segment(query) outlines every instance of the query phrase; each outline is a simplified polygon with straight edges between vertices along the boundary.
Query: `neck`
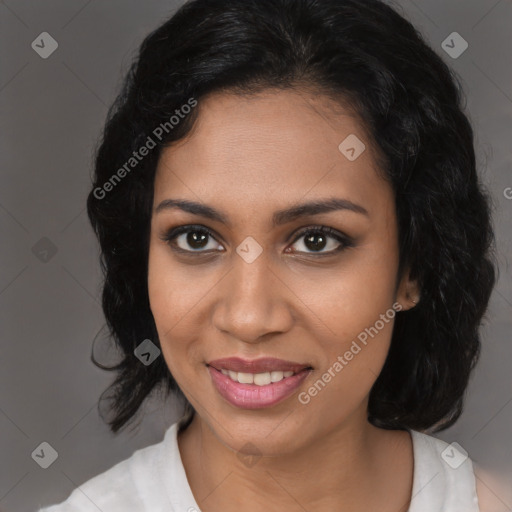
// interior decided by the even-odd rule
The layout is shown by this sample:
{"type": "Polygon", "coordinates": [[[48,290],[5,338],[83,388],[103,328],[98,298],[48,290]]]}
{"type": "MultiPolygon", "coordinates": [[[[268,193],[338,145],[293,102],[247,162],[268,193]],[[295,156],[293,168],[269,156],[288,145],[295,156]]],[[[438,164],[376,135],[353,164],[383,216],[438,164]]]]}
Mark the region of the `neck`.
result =
{"type": "MultiPolygon", "coordinates": [[[[366,510],[370,507],[383,510],[382,503],[378,504],[379,499],[389,494],[391,486],[398,487],[388,478],[398,454],[403,453],[410,434],[405,432],[380,430],[366,421],[366,414],[355,415],[343,424],[329,430],[299,450],[274,456],[262,456],[248,447],[245,454],[237,453],[221,441],[207,424],[196,414],[191,424],[177,437],[183,462],[194,496],[202,510],[234,510],[243,506],[246,512],[253,510],[269,510],[268,504],[272,503],[275,507],[304,509],[352,511],[366,510]]],[[[412,486],[412,474],[408,480],[404,478],[405,492],[401,499],[402,504],[412,486]]],[[[403,467],[395,467],[396,471],[404,471],[403,467]]]]}

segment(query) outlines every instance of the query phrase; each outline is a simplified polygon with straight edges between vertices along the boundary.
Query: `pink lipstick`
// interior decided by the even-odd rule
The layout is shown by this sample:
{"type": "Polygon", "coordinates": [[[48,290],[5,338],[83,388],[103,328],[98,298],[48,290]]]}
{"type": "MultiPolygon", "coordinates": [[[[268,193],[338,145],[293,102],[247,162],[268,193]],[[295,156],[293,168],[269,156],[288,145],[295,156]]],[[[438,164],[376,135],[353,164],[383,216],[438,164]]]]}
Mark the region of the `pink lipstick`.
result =
{"type": "Polygon", "coordinates": [[[231,404],[237,407],[245,409],[256,409],[273,406],[291,396],[308,376],[312,369],[311,365],[271,358],[262,358],[254,360],[246,360],[236,357],[213,360],[207,366],[214,386],[221,396],[231,404]]]}

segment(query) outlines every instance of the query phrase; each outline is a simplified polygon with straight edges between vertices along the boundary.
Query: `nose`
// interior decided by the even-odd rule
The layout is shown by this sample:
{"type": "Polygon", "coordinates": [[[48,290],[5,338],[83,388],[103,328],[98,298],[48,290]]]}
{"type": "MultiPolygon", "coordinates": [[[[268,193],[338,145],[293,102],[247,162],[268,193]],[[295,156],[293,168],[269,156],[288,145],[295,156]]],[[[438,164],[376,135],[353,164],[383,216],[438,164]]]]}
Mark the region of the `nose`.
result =
{"type": "Polygon", "coordinates": [[[218,290],[218,298],[213,316],[213,322],[216,328],[236,339],[248,343],[256,343],[274,338],[271,334],[284,333],[291,328],[293,321],[291,293],[285,282],[271,266],[264,251],[253,263],[248,263],[236,254],[233,255],[233,266],[226,276],[221,280],[218,290]]]}

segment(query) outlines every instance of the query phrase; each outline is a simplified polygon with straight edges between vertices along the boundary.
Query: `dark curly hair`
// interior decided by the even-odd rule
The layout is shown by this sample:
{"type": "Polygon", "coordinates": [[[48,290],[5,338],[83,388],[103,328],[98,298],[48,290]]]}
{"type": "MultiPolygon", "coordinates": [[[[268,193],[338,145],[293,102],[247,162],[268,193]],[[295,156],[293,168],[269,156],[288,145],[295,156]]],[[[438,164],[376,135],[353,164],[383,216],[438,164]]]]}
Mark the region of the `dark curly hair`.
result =
{"type": "Polygon", "coordinates": [[[461,81],[424,40],[419,32],[392,7],[378,0],[192,0],[183,5],[172,17],[145,38],[123,82],[122,90],[111,107],[96,153],[93,188],[87,199],[88,216],[101,246],[101,264],[104,276],[102,303],[110,336],[123,355],[119,363],[111,367],[117,377],[101,398],[109,402],[109,428],[115,433],[135,418],[145,400],[155,389],[178,394],[187,409],[181,427],[188,425],[194,412],[161,357],[146,367],[134,356],[134,348],[147,338],[160,345],[149,303],[147,281],[148,251],[154,176],[161,148],[188,135],[201,109],[201,97],[216,91],[227,91],[246,96],[270,88],[316,91],[353,107],[382,155],[380,169],[395,191],[399,236],[400,275],[407,270],[419,284],[422,299],[414,309],[397,313],[388,358],[369,395],[368,421],[384,429],[444,430],[460,417],[467,383],[480,351],[479,328],[495,281],[494,242],[489,199],[477,176],[471,124],[464,112],[461,81]],[[167,122],[167,128],[152,150],[121,180],[113,181],[113,176],[149,138],[157,126],[167,122]],[[172,128],[168,119],[193,98],[199,106],[172,128]]]}

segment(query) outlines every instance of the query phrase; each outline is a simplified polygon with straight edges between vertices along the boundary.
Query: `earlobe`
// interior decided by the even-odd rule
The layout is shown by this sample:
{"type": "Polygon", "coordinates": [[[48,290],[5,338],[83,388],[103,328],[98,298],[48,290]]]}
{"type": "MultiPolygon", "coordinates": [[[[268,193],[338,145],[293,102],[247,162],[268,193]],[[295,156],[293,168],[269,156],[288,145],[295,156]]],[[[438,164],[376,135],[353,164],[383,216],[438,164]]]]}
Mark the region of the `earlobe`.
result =
{"type": "Polygon", "coordinates": [[[415,306],[417,305],[420,299],[419,292],[416,291],[412,294],[408,294],[408,298],[414,305],[415,306]]]}
{"type": "Polygon", "coordinates": [[[397,295],[397,299],[402,306],[404,311],[411,309],[417,306],[420,300],[420,293],[419,286],[416,280],[411,279],[408,270],[402,280],[399,287],[397,295]]]}

